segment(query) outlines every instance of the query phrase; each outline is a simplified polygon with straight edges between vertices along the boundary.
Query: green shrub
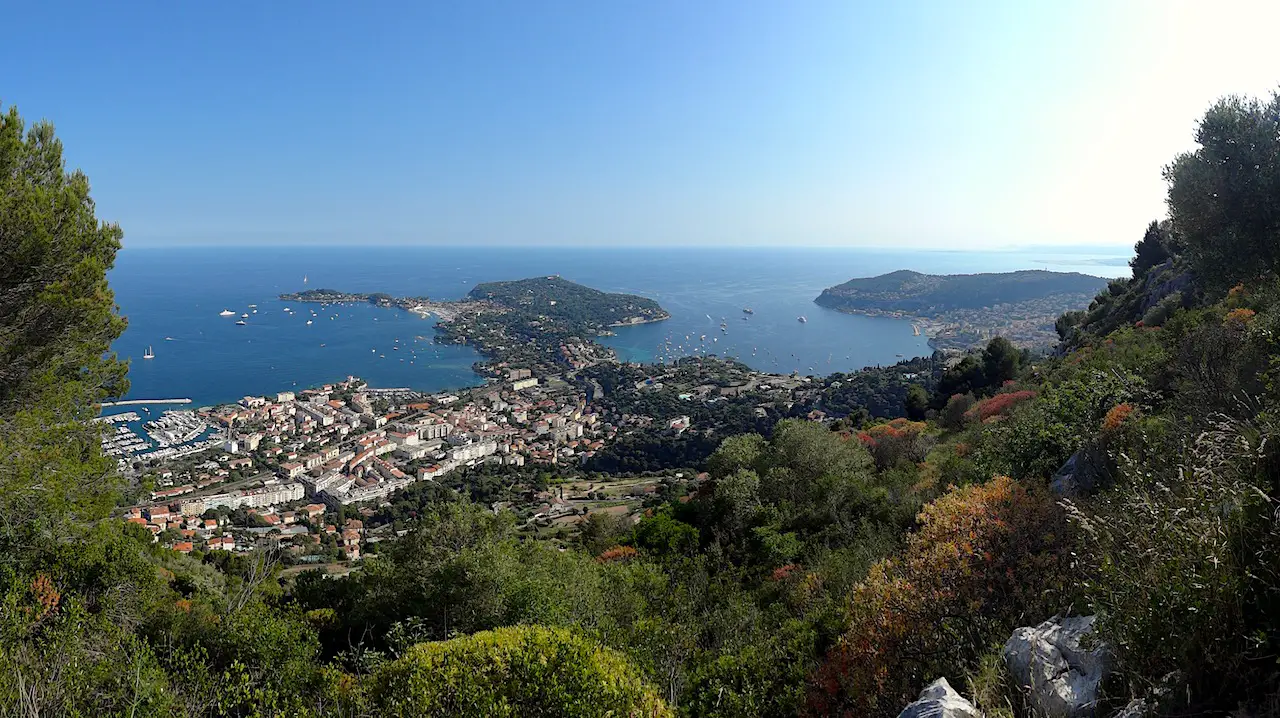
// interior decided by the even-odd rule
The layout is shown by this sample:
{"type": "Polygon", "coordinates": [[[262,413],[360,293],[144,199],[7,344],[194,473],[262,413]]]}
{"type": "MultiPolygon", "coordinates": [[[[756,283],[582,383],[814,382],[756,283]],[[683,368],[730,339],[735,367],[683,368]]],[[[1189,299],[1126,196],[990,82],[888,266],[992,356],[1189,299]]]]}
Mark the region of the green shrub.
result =
{"type": "Polygon", "coordinates": [[[1180,465],[1154,467],[1150,461],[1124,470],[1126,482],[1073,513],[1082,530],[1094,575],[1085,585],[1105,638],[1114,646],[1119,672],[1134,694],[1145,694],[1152,683],[1177,670],[1185,679],[1185,694],[1199,707],[1229,705],[1248,698],[1274,679],[1275,657],[1280,644],[1280,528],[1276,524],[1277,484],[1280,455],[1272,445],[1279,432],[1266,423],[1223,420],[1193,442],[1190,460],[1180,465]]]}
{"type": "Polygon", "coordinates": [[[420,644],[409,650],[405,656],[381,668],[372,678],[369,697],[382,715],[404,718],[443,716],[486,718],[508,716],[655,717],[672,715],[667,707],[621,655],[566,630],[534,626],[523,626],[483,632],[442,642],[420,644]]]}
{"type": "Polygon", "coordinates": [[[1184,300],[1182,292],[1175,292],[1162,299],[1145,313],[1141,321],[1148,327],[1155,327],[1162,326],[1172,314],[1183,306],[1184,300]]]}

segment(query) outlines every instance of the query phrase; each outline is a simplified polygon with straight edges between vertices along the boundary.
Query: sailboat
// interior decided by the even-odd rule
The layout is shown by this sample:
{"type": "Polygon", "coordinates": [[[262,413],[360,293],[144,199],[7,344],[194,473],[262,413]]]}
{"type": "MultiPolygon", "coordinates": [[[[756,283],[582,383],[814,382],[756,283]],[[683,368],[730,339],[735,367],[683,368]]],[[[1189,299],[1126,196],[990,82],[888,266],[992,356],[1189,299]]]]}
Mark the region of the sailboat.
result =
{"type": "Polygon", "coordinates": [[[144,359],[153,359],[155,356],[150,344],[147,349],[143,356],[144,359]]]}
{"type": "Polygon", "coordinates": [[[304,285],[307,284],[308,280],[307,276],[305,273],[304,276],[303,281],[304,285]]]}

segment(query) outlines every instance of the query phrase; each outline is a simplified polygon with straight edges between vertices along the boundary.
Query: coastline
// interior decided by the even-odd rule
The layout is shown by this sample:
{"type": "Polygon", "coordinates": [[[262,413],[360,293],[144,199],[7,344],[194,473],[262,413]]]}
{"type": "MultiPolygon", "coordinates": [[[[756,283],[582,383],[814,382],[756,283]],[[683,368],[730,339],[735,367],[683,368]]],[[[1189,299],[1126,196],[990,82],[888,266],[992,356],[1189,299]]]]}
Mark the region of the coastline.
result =
{"type": "Polygon", "coordinates": [[[612,323],[608,325],[611,328],[616,328],[656,323],[665,321],[671,318],[670,313],[663,316],[654,318],[646,319],[638,317],[633,317],[626,321],[612,323]]]}

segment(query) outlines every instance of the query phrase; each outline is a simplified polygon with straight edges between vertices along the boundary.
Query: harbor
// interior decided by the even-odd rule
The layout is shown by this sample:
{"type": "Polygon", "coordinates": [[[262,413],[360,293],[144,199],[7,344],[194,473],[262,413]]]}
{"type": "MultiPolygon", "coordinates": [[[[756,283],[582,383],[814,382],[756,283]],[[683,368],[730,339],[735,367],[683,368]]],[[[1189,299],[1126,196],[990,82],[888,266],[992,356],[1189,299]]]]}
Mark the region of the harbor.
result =
{"type": "Polygon", "coordinates": [[[100,407],[107,408],[121,406],[163,404],[189,404],[194,401],[189,398],[170,398],[168,399],[133,399],[110,402],[101,402],[100,407]]]}

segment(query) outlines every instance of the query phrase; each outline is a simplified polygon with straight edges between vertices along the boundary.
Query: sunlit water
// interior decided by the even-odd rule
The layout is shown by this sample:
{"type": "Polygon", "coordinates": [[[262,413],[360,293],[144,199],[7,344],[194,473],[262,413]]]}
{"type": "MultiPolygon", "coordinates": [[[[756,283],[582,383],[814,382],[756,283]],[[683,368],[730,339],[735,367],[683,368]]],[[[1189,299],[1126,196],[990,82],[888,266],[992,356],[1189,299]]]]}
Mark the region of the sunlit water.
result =
{"type": "Polygon", "coordinates": [[[1123,251],[1070,254],[1050,251],[955,252],[856,250],[469,248],[233,248],[125,249],[109,279],[130,326],[113,348],[131,361],[129,398],[191,397],[200,406],[333,381],[354,373],[382,387],[406,386],[431,392],[481,383],[470,367],[479,357],[471,348],[433,344],[433,320],[364,304],[322,308],[317,304],[280,302],[278,294],[312,288],[458,299],[478,282],[555,274],[602,290],[634,293],[657,299],[672,315],[669,321],[619,329],[616,337],[603,339],[625,360],[651,362],[693,354],[731,355],[761,370],[822,374],[852,370],[930,353],[926,337],[914,335],[908,321],[844,314],[812,304],[822,289],[852,279],[906,268],[935,274],[1044,269],[1116,276],[1128,274],[1123,251]],[[150,345],[156,358],[141,358],[150,345]],[[234,324],[246,312],[245,326],[234,324]],[[236,315],[218,316],[226,308],[236,315]]]}

